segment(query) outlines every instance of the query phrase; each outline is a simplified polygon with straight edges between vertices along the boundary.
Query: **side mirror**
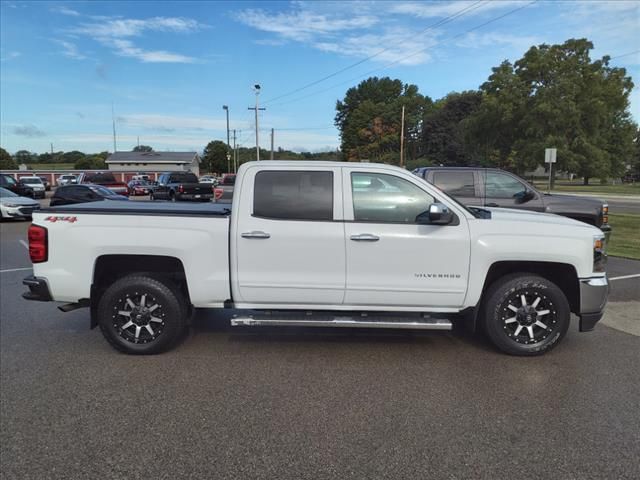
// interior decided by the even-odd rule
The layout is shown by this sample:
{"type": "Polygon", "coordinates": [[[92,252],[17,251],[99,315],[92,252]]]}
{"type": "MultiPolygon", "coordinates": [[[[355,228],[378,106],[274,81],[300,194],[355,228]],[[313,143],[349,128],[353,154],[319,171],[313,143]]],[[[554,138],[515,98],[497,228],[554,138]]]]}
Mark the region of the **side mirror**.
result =
{"type": "Polygon", "coordinates": [[[428,210],[419,214],[414,221],[418,224],[445,225],[452,223],[453,215],[449,209],[444,204],[438,203],[434,203],[430,205],[428,210]]]}
{"type": "Polygon", "coordinates": [[[525,203],[535,198],[535,194],[532,190],[526,189],[520,192],[519,192],[514,195],[515,201],[518,205],[519,204],[525,203]]]}

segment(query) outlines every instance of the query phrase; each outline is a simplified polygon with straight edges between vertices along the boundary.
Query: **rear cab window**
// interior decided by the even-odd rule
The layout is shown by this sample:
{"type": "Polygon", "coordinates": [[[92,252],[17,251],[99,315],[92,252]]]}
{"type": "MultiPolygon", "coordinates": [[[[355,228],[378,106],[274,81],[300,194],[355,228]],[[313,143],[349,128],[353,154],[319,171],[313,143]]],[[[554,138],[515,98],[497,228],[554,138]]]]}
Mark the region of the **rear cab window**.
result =
{"type": "Polygon", "coordinates": [[[306,170],[288,171],[262,170],[255,175],[254,185],[253,216],[270,219],[309,221],[332,221],[334,217],[334,179],[332,171],[312,171],[306,170]]]}

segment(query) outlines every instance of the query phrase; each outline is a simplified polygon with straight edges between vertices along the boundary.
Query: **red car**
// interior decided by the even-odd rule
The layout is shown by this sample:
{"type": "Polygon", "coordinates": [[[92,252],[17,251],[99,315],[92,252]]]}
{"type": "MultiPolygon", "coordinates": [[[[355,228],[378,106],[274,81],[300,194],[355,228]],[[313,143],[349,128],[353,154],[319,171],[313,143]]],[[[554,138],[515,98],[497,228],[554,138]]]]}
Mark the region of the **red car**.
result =
{"type": "Polygon", "coordinates": [[[146,195],[150,194],[152,188],[150,184],[143,180],[131,180],[128,184],[128,192],[130,196],[146,195]]]}

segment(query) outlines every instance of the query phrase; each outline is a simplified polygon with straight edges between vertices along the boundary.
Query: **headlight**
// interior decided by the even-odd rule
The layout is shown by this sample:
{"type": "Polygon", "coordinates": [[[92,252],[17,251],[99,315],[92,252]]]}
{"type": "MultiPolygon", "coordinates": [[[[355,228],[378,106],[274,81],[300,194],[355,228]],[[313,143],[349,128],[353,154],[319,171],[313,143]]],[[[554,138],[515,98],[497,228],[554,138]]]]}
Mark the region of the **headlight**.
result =
{"type": "Polygon", "coordinates": [[[8,203],[3,203],[2,205],[5,207],[12,208],[16,208],[20,207],[20,205],[8,203]]]}
{"type": "Polygon", "coordinates": [[[593,250],[593,272],[604,272],[606,267],[607,259],[607,255],[605,249],[605,240],[604,236],[594,237],[593,250]]]}
{"type": "Polygon", "coordinates": [[[608,204],[603,204],[602,209],[602,223],[604,224],[608,224],[609,216],[608,218],[609,212],[609,208],[608,204]]]}

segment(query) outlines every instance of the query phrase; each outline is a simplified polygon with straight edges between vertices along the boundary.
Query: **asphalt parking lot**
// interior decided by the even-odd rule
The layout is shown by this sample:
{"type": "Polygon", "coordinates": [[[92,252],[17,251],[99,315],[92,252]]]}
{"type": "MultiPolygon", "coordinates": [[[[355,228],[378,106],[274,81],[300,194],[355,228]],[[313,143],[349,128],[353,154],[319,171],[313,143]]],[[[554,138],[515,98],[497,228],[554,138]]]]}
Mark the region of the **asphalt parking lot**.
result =
{"type": "Polygon", "coordinates": [[[133,357],[113,352],[97,330],[89,330],[86,309],[63,314],[52,304],[23,301],[21,279],[29,273],[29,260],[24,244],[27,222],[0,223],[0,478],[261,478],[268,479],[403,478],[581,478],[640,478],[640,381],[640,337],[634,333],[640,319],[640,266],[640,262],[611,258],[608,267],[612,285],[608,317],[591,333],[579,334],[575,323],[560,347],[540,358],[514,358],[497,353],[485,340],[462,333],[387,332],[354,330],[264,329],[232,330],[228,325],[229,313],[197,311],[191,332],[175,350],[159,356],[133,357]]]}

